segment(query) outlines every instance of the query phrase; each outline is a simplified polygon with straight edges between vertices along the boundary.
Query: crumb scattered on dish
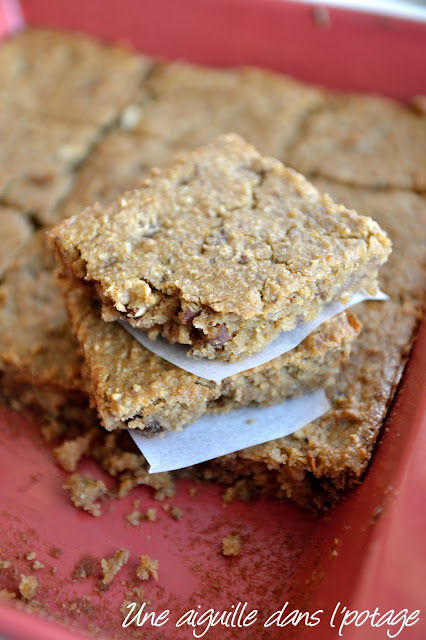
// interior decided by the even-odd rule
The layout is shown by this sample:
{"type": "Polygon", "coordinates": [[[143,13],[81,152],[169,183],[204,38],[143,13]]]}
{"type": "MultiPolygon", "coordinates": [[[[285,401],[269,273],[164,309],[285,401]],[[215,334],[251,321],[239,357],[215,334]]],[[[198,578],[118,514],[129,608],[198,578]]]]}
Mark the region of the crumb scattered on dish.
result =
{"type": "Polygon", "coordinates": [[[102,583],[105,586],[110,584],[116,575],[124,565],[128,562],[130,555],[128,549],[123,548],[116,551],[112,557],[108,559],[103,558],[101,561],[102,572],[103,576],[102,583]]]}
{"type": "Polygon", "coordinates": [[[74,472],[64,483],[63,488],[70,491],[71,500],[76,507],[80,508],[97,517],[101,516],[101,509],[97,501],[107,494],[107,489],[104,483],[100,480],[96,480],[88,475],[84,476],[74,472]]]}
{"type": "Polygon", "coordinates": [[[19,591],[23,599],[27,601],[31,601],[36,595],[39,584],[37,578],[31,575],[27,576],[21,573],[21,579],[19,585],[19,591]]]}
{"type": "Polygon", "coordinates": [[[146,555],[142,555],[139,557],[140,563],[136,570],[136,576],[142,580],[148,580],[151,575],[158,582],[158,575],[157,570],[159,565],[158,560],[153,559],[146,555]]]}
{"type": "Polygon", "coordinates": [[[222,539],[222,554],[225,556],[236,556],[240,553],[241,549],[241,539],[238,534],[232,535],[231,534],[226,536],[222,539]]]}

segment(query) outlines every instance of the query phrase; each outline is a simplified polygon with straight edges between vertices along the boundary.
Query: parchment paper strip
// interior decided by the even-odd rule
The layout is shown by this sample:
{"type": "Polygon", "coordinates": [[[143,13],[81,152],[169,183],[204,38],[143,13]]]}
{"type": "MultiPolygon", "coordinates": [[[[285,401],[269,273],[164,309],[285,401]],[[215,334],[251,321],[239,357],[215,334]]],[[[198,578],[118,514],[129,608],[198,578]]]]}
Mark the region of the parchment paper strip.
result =
{"type": "Polygon", "coordinates": [[[228,413],[205,415],[179,432],[170,432],[163,436],[157,435],[148,437],[135,430],[129,429],[130,434],[150,465],[150,473],[175,470],[199,463],[249,447],[282,437],[294,432],[325,413],[331,407],[323,390],[318,390],[300,397],[287,400],[279,404],[268,407],[251,407],[237,409],[228,413]]]}
{"type": "Polygon", "coordinates": [[[119,320],[120,324],[143,346],[160,357],[177,366],[193,374],[206,379],[218,382],[230,376],[263,364],[287,352],[296,347],[311,333],[325,321],[356,304],[365,300],[387,300],[388,296],[381,291],[375,296],[370,296],[364,293],[356,293],[346,305],[336,302],[327,305],[313,321],[301,323],[292,331],[283,332],[277,339],[260,352],[238,362],[224,362],[216,360],[200,359],[186,356],[189,347],[179,344],[171,344],[162,338],[153,341],[149,339],[145,331],[132,327],[128,322],[119,320]]]}

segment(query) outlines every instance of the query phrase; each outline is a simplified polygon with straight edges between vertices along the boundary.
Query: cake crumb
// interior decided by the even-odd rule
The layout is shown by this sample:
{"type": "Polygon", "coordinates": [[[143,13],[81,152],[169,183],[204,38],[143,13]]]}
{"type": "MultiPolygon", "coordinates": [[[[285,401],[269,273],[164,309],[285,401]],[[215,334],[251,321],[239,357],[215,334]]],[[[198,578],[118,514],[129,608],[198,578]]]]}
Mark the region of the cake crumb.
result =
{"type": "MultiPolygon", "coordinates": [[[[136,611],[143,605],[144,592],[142,587],[135,587],[125,592],[125,598],[121,604],[120,611],[124,619],[128,615],[129,611],[128,606],[134,603],[136,604],[136,611]]],[[[132,624],[135,624],[135,621],[132,621],[132,624]]]]}
{"type": "Polygon", "coordinates": [[[231,503],[235,501],[248,502],[251,496],[249,486],[248,488],[247,484],[244,479],[236,481],[232,486],[227,487],[222,496],[224,503],[231,503]]]}
{"type": "Polygon", "coordinates": [[[107,489],[104,483],[100,480],[96,480],[89,475],[83,476],[77,473],[73,473],[66,481],[62,487],[70,491],[71,496],[71,500],[77,508],[81,508],[94,516],[98,517],[102,514],[99,505],[95,502],[107,493],[107,489]]]}
{"type": "Polygon", "coordinates": [[[128,550],[123,548],[116,551],[112,557],[108,559],[102,558],[101,563],[103,576],[102,583],[105,586],[111,583],[111,582],[115,576],[120,570],[129,560],[130,554],[128,550]]]}
{"type": "Polygon", "coordinates": [[[46,443],[50,443],[55,440],[64,435],[65,431],[65,425],[54,420],[48,420],[41,428],[41,432],[42,436],[46,443]]]}
{"type": "Polygon", "coordinates": [[[171,498],[175,495],[176,491],[176,489],[172,481],[170,483],[156,490],[154,495],[154,499],[158,501],[162,501],[166,498],[171,498]]]}
{"type": "MultiPolygon", "coordinates": [[[[118,450],[117,456],[114,460],[114,472],[112,475],[116,476],[116,471],[127,467],[128,471],[120,476],[117,497],[125,497],[135,487],[140,485],[152,487],[155,491],[154,498],[161,501],[166,497],[173,497],[176,491],[175,484],[169,473],[159,473],[150,475],[145,467],[141,468],[141,461],[139,456],[118,450]]],[[[110,460],[108,460],[108,467],[110,464],[110,460]]]]}
{"type": "Polygon", "coordinates": [[[170,506],[167,502],[166,504],[162,505],[162,509],[166,512],[168,512],[170,510],[170,506]]]}
{"type": "Polygon", "coordinates": [[[44,563],[40,562],[41,561],[36,560],[33,564],[32,566],[33,570],[39,570],[45,567],[44,563]]]}
{"type": "Polygon", "coordinates": [[[133,503],[132,502],[134,508],[137,509],[139,507],[141,500],[138,498],[134,500],[133,503]]]}
{"type": "Polygon", "coordinates": [[[33,576],[26,576],[23,574],[21,574],[21,579],[19,585],[19,591],[24,600],[31,601],[35,597],[38,587],[38,580],[33,576]]]}
{"type": "Polygon", "coordinates": [[[36,553],[34,552],[30,552],[26,554],[26,559],[32,561],[30,560],[34,560],[36,557],[36,553]]]}
{"type": "Polygon", "coordinates": [[[4,599],[8,600],[17,598],[16,597],[16,594],[6,589],[1,589],[0,592],[0,599],[4,599]]]}
{"type": "Polygon", "coordinates": [[[2,560],[0,557],[0,569],[6,569],[10,567],[11,566],[11,562],[8,560],[2,560]]]}
{"type": "Polygon", "coordinates": [[[184,513],[182,509],[176,506],[174,506],[171,510],[171,515],[173,518],[174,519],[178,521],[182,520],[184,513]]]}
{"type": "Polygon", "coordinates": [[[241,540],[240,535],[237,534],[225,536],[222,540],[222,554],[225,556],[235,556],[239,554],[241,549],[241,540]]]}
{"type": "Polygon", "coordinates": [[[95,637],[99,636],[102,632],[102,631],[99,627],[92,623],[88,623],[87,627],[87,631],[92,635],[95,637]]]}
{"type": "Polygon", "coordinates": [[[74,581],[79,581],[92,576],[97,571],[99,564],[99,560],[93,556],[89,554],[84,554],[77,562],[74,567],[72,575],[74,581]]]}
{"type": "Polygon", "coordinates": [[[66,471],[73,472],[77,469],[78,464],[83,456],[88,452],[91,443],[97,430],[92,429],[85,434],[72,440],[66,440],[60,445],[53,449],[53,454],[59,466],[66,471]]]}
{"type": "Polygon", "coordinates": [[[191,497],[194,497],[198,495],[198,488],[196,487],[193,487],[189,488],[188,492],[191,497]]]}
{"type": "Polygon", "coordinates": [[[138,511],[136,510],[132,512],[125,515],[126,520],[132,525],[137,527],[140,523],[142,514],[138,511]]]}
{"type": "Polygon", "coordinates": [[[159,564],[157,560],[153,559],[146,555],[142,555],[139,557],[140,563],[136,570],[136,576],[142,580],[148,580],[151,574],[156,581],[158,581],[158,573],[157,575],[158,564],[159,564]]]}
{"type": "MultiPolygon", "coordinates": [[[[129,612],[129,609],[130,605],[134,604],[134,601],[133,601],[126,598],[122,601],[122,603],[120,607],[120,612],[124,620],[126,618],[129,612]]],[[[133,620],[132,623],[130,624],[133,624],[133,620]]]]}
{"type": "Polygon", "coordinates": [[[146,512],[146,519],[149,521],[156,521],[157,515],[157,509],[155,508],[148,508],[146,512]]]}

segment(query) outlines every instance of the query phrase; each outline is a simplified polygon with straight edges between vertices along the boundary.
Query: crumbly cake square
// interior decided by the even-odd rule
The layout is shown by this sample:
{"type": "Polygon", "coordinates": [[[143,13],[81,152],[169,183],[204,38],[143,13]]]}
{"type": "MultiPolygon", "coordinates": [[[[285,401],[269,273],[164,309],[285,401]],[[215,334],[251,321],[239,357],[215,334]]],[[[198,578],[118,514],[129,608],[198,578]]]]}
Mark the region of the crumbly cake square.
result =
{"type": "Polygon", "coordinates": [[[103,127],[111,123],[122,109],[134,100],[138,100],[143,81],[152,64],[147,58],[121,47],[103,44],[82,34],[36,27],[31,27],[6,40],[0,48],[0,97],[3,105],[9,103],[34,114],[64,121],[103,127]]]}
{"type": "Polygon", "coordinates": [[[183,426],[206,411],[225,410],[252,403],[270,404],[332,382],[343,361],[347,358],[351,342],[359,334],[360,326],[352,314],[342,314],[317,330],[297,349],[258,368],[227,379],[219,384],[202,380],[171,365],[145,349],[116,323],[105,323],[101,321],[97,302],[88,298],[84,290],[69,293],[67,297],[76,333],[81,341],[86,360],[84,366],[68,324],[64,305],[53,271],[54,257],[43,232],[38,232],[22,250],[0,286],[0,365],[2,391],[9,399],[20,396],[23,405],[35,407],[50,417],[61,416],[66,411],[69,416],[73,404],[77,406],[79,416],[86,392],[98,406],[105,427],[111,428],[132,426],[152,431],[183,426]],[[171,406],[164,405],[165,393],[171,406]]]}
{"type": "Polygon", "coordinates": [[[304,85],[284,75],[249,67],[217,69],[176,62],[156,66],[148,78],[146,88],[152,99],[145,106],[137,130],[158,138],[167,138],[179,149],[191,149],[207,143],[219,135],[233,131],[255,146],[261,153],[284,160],[287,148],[297,137],[301,126],[307,114],[321,106],[325,99],[325,92],[316,87],[304,85]]]}
{"type": "Polygon", "coordinates": [[[47,240],[45,231],[38,231],[21,250],[12,266],[8,269],[0,286],[0,371],[18,384],[28,384],[37,387],[47,386],[69,392],[71,397],[74,392],[81,393],[83,388],[81,373],[82,361],[75,341],[69,329],[69,322],[64,304],[53,272],[55,258],[47,240]]]}
{"type": "Polygon", "coordinates": [[[8,104],[2,106],[0,113],[0,135],[2,142],[0,149],[0,197],[2,201],[18,208],[36,214],[42,223],[48,223],[53,209],[69,188],[72,171],[86,158],[99,136],[99,130],[90,124],[66,123],[40,116],[30,114],[19,107],[8,104]]]}
{"type": "Polygon", "coordinates": [[[63,285],[67,307],[70,315],[73,331],[81,347],[84,359],[83,373],[88,391],[106,430],[121,428],[139,428],[146,434],[181,429],[204,413],[217,410],[222,411],[252,404],[269,405],[334,382],[342,362],[347,359],[351,343],[359,334],[361,325],[351,313],[343,313],[325,323],[304,340],[297,348],[265,364],[216,382],[197,377],[160,358],[142,346],[117,323],[106,323],[101,319],[100,304],[86,287],[66,281],[63,285]]]}
{"type": "Polygon", "coordinates": [[[155,64],[144,84],[145,100],[124,110],[116,127],[107,133],[79,172],[70,193],[55,214],[56,222],[76,214],[95,202],[106,203],[123,191],[137,187],[148,176],[152,167],[164,167],[177,155],[209,141],[218,135],[234,131],[256,146],[261,152],[283,160],[307,113],[320,106],[325,100],[324,92],[319,89],[301,84],[290,78],[277,74],[252,68],[214,69],[186,63],[155,64]]]}
{"type": "Polygon", "coordinates": [[[70,191],[55,213],[56,224],[64,219],[80,213],[84,209],[96,202],[103,204],[109,202],[120,193],[137,187],[149,176],[153,166],[162,166],[168,163],[181,149],[174,148],[168,140],[142,134],[138,134],[133,131],[117,127],[106,134],[93,151],[91,155],[78,172],[73,185],[70,191]]]}
{"type": "Polygon", "coordinates": [[[321,194],[300,175],[273,159],[263,157],[239,137],[231,134],[178,158],[167,170],[158,170],[136,190],[126,193],[105,207],[94,205],[49,232],[62,261],[75,277],[92,283],[102,303],[104,320],[125,319],[134,326],[148,331],[152,339],[160,334],[170,341],[191,345],[189,355],[227,360],[238,360],[262,349],[283,331],[293,329],[299,321],[312,319],[329,302],[364,288],[373,293],[376,289],[378,269],[390,253],[390,241],[374,221],[334,203],[329,196],[321,194]]]}
{"type": "Polygon", "coordinates": [[[380,97],[341,94],[330,96],[328,105],[307,116],[301,137],[289,152],[288,163],[305,175],[321,177],[356,186],[374,188],[403,188],[421,192],[426,189],[426,118],[396,102],[380,97]]]}

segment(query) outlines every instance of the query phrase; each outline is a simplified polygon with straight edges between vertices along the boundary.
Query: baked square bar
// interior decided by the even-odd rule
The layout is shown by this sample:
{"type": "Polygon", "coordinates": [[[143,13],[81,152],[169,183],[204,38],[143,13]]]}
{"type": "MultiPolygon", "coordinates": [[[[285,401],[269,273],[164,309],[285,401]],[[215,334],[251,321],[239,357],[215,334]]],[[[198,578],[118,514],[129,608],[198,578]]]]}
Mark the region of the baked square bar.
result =
{"type": "Polygon", "coordinates": [[[265,364],[229,377],[220,382],[214,382],[195,376],[162,359],[141,345],[117,323],[105,323],[101,317],[100,303],[85,287],[78,284],[74,287],[67,281],[63,287],[73,331],[80,345],[84,360],[83,374],[87,391],[106,430],[121,428],[138,428],[148,434],[181,429],[205,413],[218,410],[223,411],[252,404],[269,405],[333,383],[342,363],[347,360],[351,343],[361,330],[361,325],[352,313],[342,313],[322,325],[293,350],[265,364]]]}
{"type": "Polygon", "coordinates": [[[374,188],[401,188],[421,192],[426,190],[426,119],[417,113],[396,102],[383,97],[345,94],[341,95],[331,95],[326,109],[320,109],[307,117],[302,134],[288,156],[288,163],[306,176],[316,176],[355,186],[374,188]]]}
{"type": "Polygon", "coordinates": [[[82,361],[77,344],[71,333],[67,313],[53,272],[55,258],[44,231],[39,231],[21,248],[12,265],[8,268],[0,285],[0,397],[16,408],[28,408],[31,416],[41,418],[43,425],[50,422],[54,433],[66,432],[71,435],[70,425],[95,424],[96,413],[89,410],[81,373],[82,361]]]}
{"type": "Polygon", "coordinates": [[[12,266],[8,269],[0,286],[0,370],[21,383],[39,386],[46,385],[70,392],[80,392],[83,386],[81,374],[82,360],[78,352],[77,345],[68,327],[69,323],[66,310],[53,273],[55,257],[47,241],[45,231],[41,230],[32,236],[29,242],[21,249],[12,266]]]}
{"type": "Polygon", "coordinates": [[[52,221],[52,226],[63,219],[79,213],[86,207],[96,202],[105,204],[124,191],[138,187],[145,178],[149,177],[152,167],[167,166],[175,156],[213,140],[216,136],[233,131],[255,146],[262,154],[273,156],[285,162],[287,151],[292,145],[308,113],[325,102],[325,94],[322,90],[301,84],[283,75],[252,68],[225,69],[202,67],[186,63],[154,64],[144,83],[144,92],[150,99],[129,106],[122,114],[118,125],[107,133],[78,172],[73,187],[52,221]]]}
{"type": "Polygon", "coordinates": [[[334,203],[329,196],[321,194],[300,175],[273,159],[263,157],[236,135],[230,134],[177,159],[167,170],[153,170],[152,178],[145,181],[140,188],[125,194],[106,206],[95,205],[55,227],[50,233],[59,255],[72,276],[92,283],[102,303],[102,317],[106,322],[121,318],[144,330],[154,339],[160,334],[170,341],[190,345],[189,355],[226,360],[238,360],[262,349],[283,331],[293,329],[299,321],[313,319],[326,303],[364,288],[373,294],[376,290],[378,268],[385,262],[390,251],[390,241],[374,221],[334,203]]]}
{"type": "Polygon", "coordinates": [[[49,223],[55,207],[71,186],[73,172],[84,161],[99,138],[100,130],[91,124],[71,122],[63,122],[28,112],[20,106],[4,103],[0,112],[0,200],[19,209],[35,214],[41,224],[49,223]]]}
{"type": "Polygon", "coordinates": [[[144,79],[151,66],[150,60],[124,48],[112,45],[105,45],[83,34],[73,32],[47,29],[33,26],[14,36],[7,38],[0,48],[0,98],[3,104],[17,105],[28,113],[58,120],[102,127],[111,124],[122,109],[135,100],[139,99],[144,79]]]}

